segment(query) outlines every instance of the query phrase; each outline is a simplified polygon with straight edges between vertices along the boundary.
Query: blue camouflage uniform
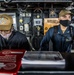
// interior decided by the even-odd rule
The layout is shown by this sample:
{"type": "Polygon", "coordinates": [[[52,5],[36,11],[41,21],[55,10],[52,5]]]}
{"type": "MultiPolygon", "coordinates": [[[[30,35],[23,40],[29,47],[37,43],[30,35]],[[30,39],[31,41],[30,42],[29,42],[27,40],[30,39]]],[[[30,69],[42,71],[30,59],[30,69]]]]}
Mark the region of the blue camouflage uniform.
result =
{"type": "MultiPolygon", "coordinates": [[[[40,44],[41,50],[45,51],[49,50],[49,47],[50,43],[49,45],[50,38],[53,44],[53,51],[66,52],[70,52],[71,50],[71,45],[73,38],[72,40],[71,34],[69,26],[70,27],[69,25],[64,33],[63,33],[60,27],[60,25],[57,26],[58,28],[57,32],[55,36],[53,35],[54,33],[54,27],[50,28],[46,34],[43,38],[40,44]]],[[[73,35],[74,33],[74,28],[72,26],[73,30],[72,28],[73,31],[73,35]]]]}

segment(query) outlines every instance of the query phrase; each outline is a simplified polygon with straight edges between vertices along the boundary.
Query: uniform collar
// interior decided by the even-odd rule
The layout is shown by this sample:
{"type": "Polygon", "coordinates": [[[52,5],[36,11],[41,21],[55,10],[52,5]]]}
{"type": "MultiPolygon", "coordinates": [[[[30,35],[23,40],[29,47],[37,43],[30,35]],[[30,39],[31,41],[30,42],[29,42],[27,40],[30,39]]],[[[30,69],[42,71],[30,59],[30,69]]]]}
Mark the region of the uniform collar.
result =
{"type": "MultiPolygon", "coordinates": [[[[61,28],[59,24],[58,29],[58,34],[63,34],[61,28]]],[[[70,33],[69,29],[69,25],[64,33],[65,34],[70,33]]]]}

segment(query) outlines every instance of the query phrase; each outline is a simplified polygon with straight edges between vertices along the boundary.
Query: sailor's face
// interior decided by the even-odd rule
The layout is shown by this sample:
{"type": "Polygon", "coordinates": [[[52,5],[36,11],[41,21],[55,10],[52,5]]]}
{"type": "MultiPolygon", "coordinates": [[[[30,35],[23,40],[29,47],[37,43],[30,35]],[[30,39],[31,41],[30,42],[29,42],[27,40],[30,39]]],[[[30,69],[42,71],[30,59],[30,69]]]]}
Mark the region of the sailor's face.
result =
{"type": "Polygon", "coordinates": [[[71,21],[71,15],[69,14],[67,14],[58,18],[61,20],[67,20],[71,21]]]}
{"type": "Polygon", "coordinates": [[[4,36],[8,34],[10,34],[11,31],[9,30],[1,30],[0,33],[1,34],[4,36]]]}

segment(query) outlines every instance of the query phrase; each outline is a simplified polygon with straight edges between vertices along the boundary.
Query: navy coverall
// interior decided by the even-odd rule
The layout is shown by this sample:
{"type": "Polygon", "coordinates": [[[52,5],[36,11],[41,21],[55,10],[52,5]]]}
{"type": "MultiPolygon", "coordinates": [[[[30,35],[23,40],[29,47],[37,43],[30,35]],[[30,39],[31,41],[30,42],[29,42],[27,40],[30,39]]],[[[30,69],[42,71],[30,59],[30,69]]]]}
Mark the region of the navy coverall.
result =
{"type": "MultiPolygon", "coordinates": [[[[56,26],[58,27],[57,30],[57,32],[55,36],[54,35],[54,27],[50,28],[46,34],[43,38],[40,44],[41,50],[45,51],[49,50],[49,47],[50,43],[49,45],[50,38],[53,44],[53,51],[66,52],[70,52],[71,51],[71,47],[72,39],[73,41],[71,34],[70,27],[69,25],[64,33],[63,33],[60,27],[60,25],[56,26]]],[[[74,28],[72,27],[73,35],[74,33],[74,28]]]]}
{"type": "Polygon", "coordinates": [[[12,33],[9,38],[8,40],[4,38],[0,35],[0,50],[7,49],[24,49],[29,51],[30,50],[30,46],[27,39],[25,35],[17,31],[12,31],[12,33]]]}

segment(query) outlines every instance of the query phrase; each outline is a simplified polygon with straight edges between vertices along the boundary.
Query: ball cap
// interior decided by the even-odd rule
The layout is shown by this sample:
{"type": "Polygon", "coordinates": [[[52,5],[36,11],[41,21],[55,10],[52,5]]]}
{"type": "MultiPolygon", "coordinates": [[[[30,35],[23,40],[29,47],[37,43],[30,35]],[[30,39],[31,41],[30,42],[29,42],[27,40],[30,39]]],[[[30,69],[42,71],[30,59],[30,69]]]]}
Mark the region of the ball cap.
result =
{"type": "Polygon", "coordinates": [[[64,16],[67,14],[72,14],[71,11],[67,10],[61,10],[59,14],[59,17],[64,16]]]}
{"type": "Polygon", "coordinates": [[[13,21],[12,17],[6,14],[2,14],[1,16],[0,14],[0,30],[10,30],[12,26],[13,22],[13,21]]]}

